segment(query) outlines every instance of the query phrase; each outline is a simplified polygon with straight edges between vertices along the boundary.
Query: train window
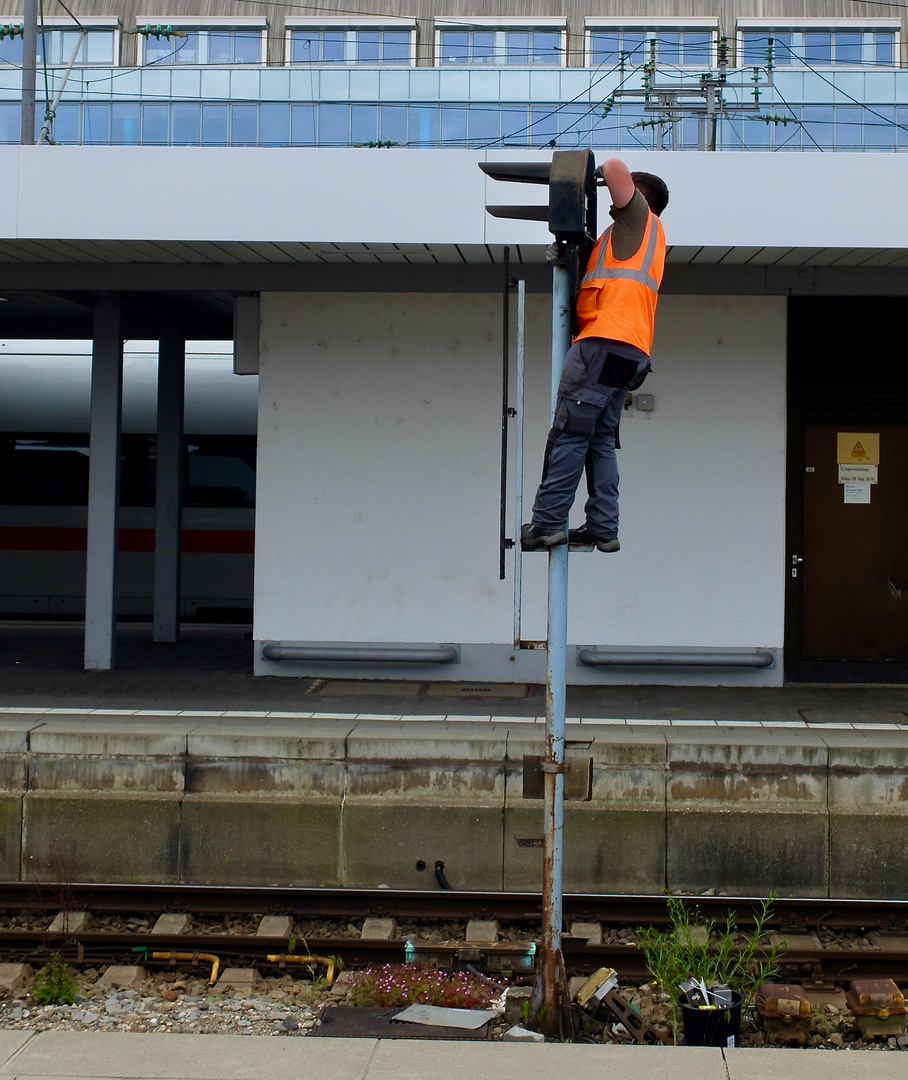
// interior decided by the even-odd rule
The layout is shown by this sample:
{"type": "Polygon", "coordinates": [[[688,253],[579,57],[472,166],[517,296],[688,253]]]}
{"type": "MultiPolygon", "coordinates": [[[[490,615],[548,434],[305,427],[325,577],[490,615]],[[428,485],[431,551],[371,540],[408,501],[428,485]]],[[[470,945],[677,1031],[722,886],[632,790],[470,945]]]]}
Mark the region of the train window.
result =
{"type": "Polygon", "coordinates": [[[255,436],[190,436],[187,440],[186,471],[184,475],[184,507],[255,507],[255,436]]]}
{"type": "MultiPolygon", "coordinates": [[[[0,505],[86,506],[88,501],[89,441],[87,434],[7,434],[0,435],[0,505]]],[[[255,504],[255,436],[203,436],[187,436],[185,445],[183,502],[185,507],[252,508],[255,504]]],[[[156,441],[154,435],[128,434],[121,436],[120,505],[124,507],[153,507],[155,502],[156,441]]]]}
{"type": "Polygon", "coordinates": [[[87,504],[89,461],[87,444],[57,436],[48,438],[34,437],[3,437],[0,448],[0,502],[9,505],[83,505],[87,504]]]}

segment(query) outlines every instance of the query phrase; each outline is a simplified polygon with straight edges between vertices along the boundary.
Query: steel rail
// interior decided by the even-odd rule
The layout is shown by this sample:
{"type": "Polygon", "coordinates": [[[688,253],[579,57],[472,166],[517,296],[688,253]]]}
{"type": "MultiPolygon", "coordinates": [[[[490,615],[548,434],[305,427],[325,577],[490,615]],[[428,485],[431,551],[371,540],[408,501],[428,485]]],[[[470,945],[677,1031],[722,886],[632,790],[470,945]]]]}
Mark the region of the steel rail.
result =
{"type": "MultiPolygon", "coordinates": [[[[389,916],[401,919],[462,919],[477,918],[539,922],[543,913],[540,893],[516,892],[219,886],[209,885],[64,884],[15,882],[0,884],[0,911],[23,910],[55,912],[61,908],[102,912],[144,912],[180,911],[195,914],[289,914],[298,917],[352,918],[371,916],[389,916]]],[[[799,930],[870,927],[908,929],[908,899],[775,898],[769,924],[772,929],[799,930]]],[[[563,921],[597,921],[616,925],[663,924],[670,922],[663,894],[564,894],[563,921]]],[[[723,922],[728,912],[734,912],[739,922],[761,906],[762,898],[747,896],[693,896],[684,898],[706,918],[723,922]]]]}
{"type": "MultiPolygon", "coordinates": [[[[67,936],[41,931],[9,930],[0,932],[0,955],[6,960],[37,960],[49,950],[60,953],[66,961],[81,964],[133,962],[157,970],[172,968],[183,971],[192,966],[190,961],[154,961],[151,953],[177,949],[182,953],[210,953],[266,971],[279,970],[280,964],[268,961],[266,955],[286,952],[287,942],[284,938],[215,934],[164,935],[96,931],[83,931],[67,936]]],[[[467,963],[492,974],[521,975],[534,971],[533,964],[525,962],[531,942],[514,942],[493,946],[462,942],[437,943],[410,939],[319,938],[298,942],[303,951],[316,950],[319,954],[340,957],[349,969],[408,961],[443,968],[457,968],[467,963]]],[[[820,977],[844,983],[855,978],[891,978],[898,982],[908,981],[908,951],[846,948],[804,949],[799,947],[784,951],[780,959],[783,979],[796,982],[820,977]]],[[[650,978],[642,954],[635,945],[594,945],[566,935],[561,939],[565,963],[570,974],[589,974],[601,967],[614,967],[621,978],[633,981],[650,978]]]]}

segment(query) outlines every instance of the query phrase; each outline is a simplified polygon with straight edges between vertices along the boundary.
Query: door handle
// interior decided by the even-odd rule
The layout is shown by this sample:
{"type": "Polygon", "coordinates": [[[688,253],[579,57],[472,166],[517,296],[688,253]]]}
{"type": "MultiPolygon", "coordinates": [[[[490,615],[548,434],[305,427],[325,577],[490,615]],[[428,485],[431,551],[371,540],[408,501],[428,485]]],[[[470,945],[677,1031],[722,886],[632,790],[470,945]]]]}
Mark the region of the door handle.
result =
{"type": "Polygon", "coordinates": [[[804,562],[803,557],[795,554],[791,556],[791,578],[798,578],[798,567],[804,562]]]}

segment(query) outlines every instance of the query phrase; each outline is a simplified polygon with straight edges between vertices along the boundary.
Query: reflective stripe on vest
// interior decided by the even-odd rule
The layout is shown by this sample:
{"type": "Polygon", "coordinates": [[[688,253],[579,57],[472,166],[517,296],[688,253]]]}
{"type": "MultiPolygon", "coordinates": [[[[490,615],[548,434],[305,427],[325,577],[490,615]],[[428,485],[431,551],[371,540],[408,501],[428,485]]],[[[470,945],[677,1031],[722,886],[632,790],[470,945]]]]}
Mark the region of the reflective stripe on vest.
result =
{"type": "Polygon", "coordinates": [[[605,267],[605,262],[609,246],[610,236],[613,226],[609,226],[600,239],[596,262],[583,277],[581,285],[586,285],[594,280],[609,279],[633,280],[642,284],[653,291],[658,292],[659,284],[652,272],[658,236],[658,230],[651,218],[647,225],[648,237],[640,269],[631,269],[620,267],[605,267]]]}

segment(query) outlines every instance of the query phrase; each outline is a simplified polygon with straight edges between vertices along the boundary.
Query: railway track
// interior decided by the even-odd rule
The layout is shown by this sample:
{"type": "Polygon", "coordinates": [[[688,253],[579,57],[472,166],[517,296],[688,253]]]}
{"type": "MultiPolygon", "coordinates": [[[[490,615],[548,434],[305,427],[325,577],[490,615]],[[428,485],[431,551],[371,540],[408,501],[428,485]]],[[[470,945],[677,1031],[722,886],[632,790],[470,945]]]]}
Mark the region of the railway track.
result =
{"type": "MultiPolygon", "coordinates": [[[[196,915],[286,914],[298,919],[356,919],[372,916],[426,924],[445,920],[494,919],[502,923],[538,924],[542,916],[539,894],[437,891],[259,888],[225,888],[214,886],[36,885],[0,884],[0,912],[57,912],[64,897],[69,910],[99,914],[185,912],[196,915]]],[[[838,900],[788,898],[776,900],[770,928],[789,935],[803,935],[823,928],[903,934],[904,948],[804,947],[796,943],[783,954],[783,978],[793,981],[815,978],[844,982],[854,978],[888,977],[908,983],[908,902],[896,900],[838,900]]],[[[52,941],[66,959],[79,964],[140,963],[154,969],[170,963],[152,958],[155,951],[218,955],[223,966],[255,966],[265,972],[280,966],[265,957],[287,954],[288,940],[237,933],[193,933],[170,937],[143,932],[110,932],[94,928],[63,936],[36,929],[0,929],[0,954],[8,961],[32,958],[52,941]]],[[[536,945],[530,938],[489,945],[458,941],[434,942],[413,935],[390,940],[324,936],[298,942],[295,950],[339,957],[351,968],[409,961],[444,968],[469,966],[506,977],[533,971],[536,945]]],[[[565,922],[597,922],[611,926],[664,925],[668,920],[664,896],[570,894],[564,897],[565,922]]],[[[624,979],[637,980],[648,977],[644,962],[634,943],[597,945],[566,935],[562,943],[569,972],[582,975],[603,966],[614,967],[624,979]]],[[[747,897],[690,897],[703,916],[721,923],[730,909],[744,926],[759,900],[747,897]]]]}

